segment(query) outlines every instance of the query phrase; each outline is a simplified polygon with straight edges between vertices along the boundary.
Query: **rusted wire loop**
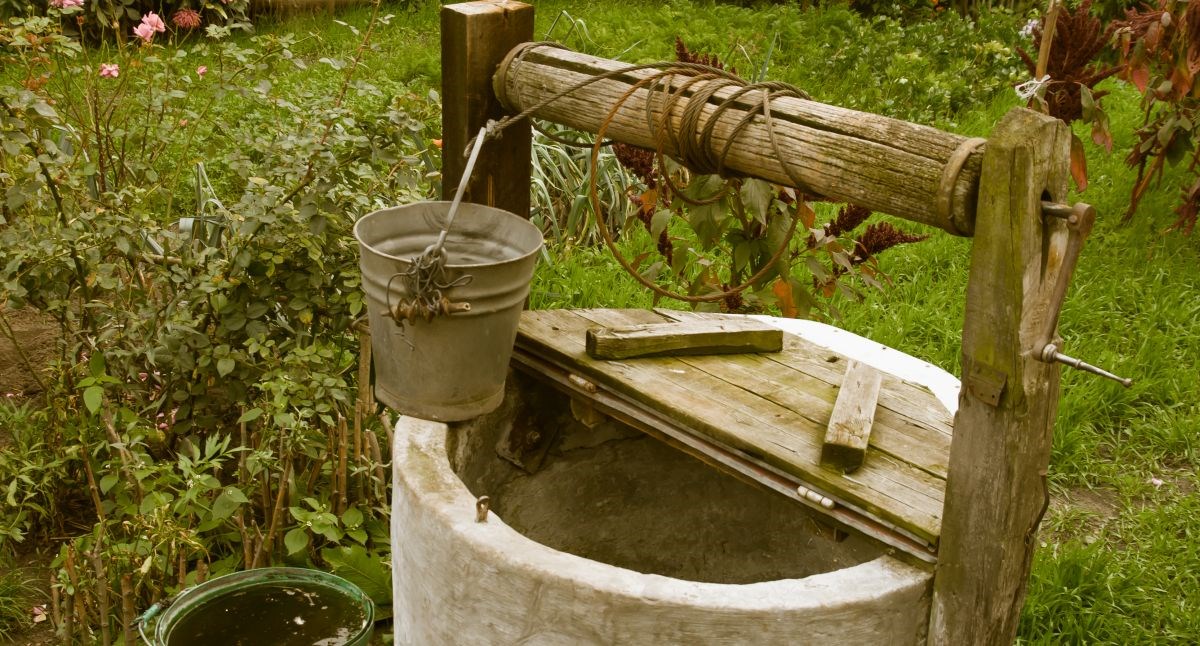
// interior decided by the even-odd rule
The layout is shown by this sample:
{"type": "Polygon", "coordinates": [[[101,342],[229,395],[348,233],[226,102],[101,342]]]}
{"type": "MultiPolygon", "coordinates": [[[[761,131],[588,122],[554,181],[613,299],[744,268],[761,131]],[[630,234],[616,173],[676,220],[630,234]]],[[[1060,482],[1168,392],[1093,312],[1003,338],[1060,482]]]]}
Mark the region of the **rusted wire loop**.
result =
{"type": "Polygon", "coordinates": [[[988,142],[986,138],[971,138],[963,141],[954,151],[944,167],[940,180],[935,201],[935,213],[940,227],[953,234],[966,237],[970,232],[962,231],[953,220],[953,205],[954,189],[957,184],[960,173],[970,155],[988,142]]]}
{"type": "MultiPolygon", "coordinates": [[[[589,175],[589,193],[598,229],[607,247],[624,270],[642,285],[661,296],[690,303],[715,302],[740,293],[763,279],[772,271],[789,248],[800,220],[803,203],[798,203],[783,241],[768,261],[755,273],[743,283],[718,292],[700,295],[684,295],[661,287],[638,273],[619,250],[603,217],[599,201],[595,173],[589,175]]],[[[668,71],[635,84],[620,97],[606,116],[597,132],[598,139],[602,138],[616,114],[628,99],[645,83],[653,83],[657,76],[672,74],[668,71]]],[[[598,146],[593,148],[592,159],[593,169],[597,165],[600,150],[598,146]]],[[[793,173],[780,156],[780,162],[791,177],[793,173]]],[[[669,181],[669,172],[662,168],[660,175],[669,181]]],[[[656,154],[661,165],[662,157],[661,144],[656,154]]],[[[664,115],[664,122],[670,119],[670,112],[664,115]]],[[[719,194],[715,199],[721,199],[719,194]]]]}

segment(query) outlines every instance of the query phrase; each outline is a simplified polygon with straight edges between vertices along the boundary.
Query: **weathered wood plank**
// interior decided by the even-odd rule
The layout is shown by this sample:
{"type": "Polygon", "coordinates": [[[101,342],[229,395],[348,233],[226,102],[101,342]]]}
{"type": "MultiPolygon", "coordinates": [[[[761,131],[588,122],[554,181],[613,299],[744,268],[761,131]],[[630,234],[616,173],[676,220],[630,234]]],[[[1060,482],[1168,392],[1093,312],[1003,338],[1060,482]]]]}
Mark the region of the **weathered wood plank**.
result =
{"type": "MultiPolygon", "coordinates": [[[[573,312],[555,311],[529,312],[522,319],[519,342],[578,369],[585,376],[631,397],[728,446],[744,451],[804,480],[825,493],[932,542],[937,541],[942,481],[901,461],[885,458],[858,471],[853,480],[819,467],[820,442],[825,425],[691,365],[694,361],[727,365],[729,359],[754,359],[756,355],[731,355],[724,357],[649,358],[626,361],[594,361],[585,355],[582,331],[591,324],[614,325],[644,323],[651,312],[616,314],[608,310],[588,310],[585,318],[573,312]]],[[[833,395],[823,406],[831,411],[833,395]]]]}
{"type": "MultiPolygon", "coordinates": [[[[909,420],[920,419],[922,423],[944,435],[938,442],[948,451],[949,439],[953,433],[953,417],[941,402],[927,389],[890,374],[884,373],[877,415],[877,423],[883,416],[890,417],[894,414],[909,420]]],[[[813,376],[835,387],[840,383],[847,357],[792,334],[785,334],[784,339],[784,348],[782,352],[764,356],[771,360],[813,376]]],[[[732,315],[701,313],[673,310],[656,309],[655,311],[673,320],[690,320],[707,317],[732,317],[732,315]]]]}
{"type": "Polygon", "coordinates": [[[848,472],[856,471],[864,462],[873,425],[882,378],[882,373],[869,365],[850,360],[827,427],[821,455],[821,464],[848,472]]]}
{"type": "MultiPolygon", "coordinates": [[[[767,399],[807,417],[823,428],[827,427],[843,373],[838,371],[848,360],[844,356],[785,333],[785,349],[782,353],[749,357],[722,357],[720,361],[687,360],[692,364],[752,391],[767,399]],[[831,356],[838,360],[829,362],[831,356]]],[[[889,388],[917,387],[884,373],[870,446],[943,480],[947,473],[950,437],[948,428],[944,433],[938,425],[945,410],[940,402],[930,394],[930,407],[923,410],[912,406],[908,411],[912,416],[901,414],[884,407],[889,388]]],[[[724,315],[657,310],[660,314],[674,318],[682,313],[692,317],[728,317],[724,315]]]]}
{"type": "MultiPolygon", "coordinates": [[[[493,93],[491,79],[498,65],[510,49],[533,38],[534,8],[522,2],[499,0],[484,0],[444,6],[441,13],[442,95],[443,103],[442,198],[452,200],[467,162],[463,154],[469,142],[489,120],[501,118],[506,112],[493,93]]],[[[506,128],[502,140],[489,142],[483,147],[463,200],[508,210],[522,217],[529,217],[531,166],[531,129],[528,121],[506,128]]]]}
{"type": "MultiPolygon", "coordinates": [[[[942,226],[933,212],[943,170],[955,150],[966,138],[919,125],[795,98],[779,98],[773,102],[772,121],[782,151],[808,191],[934,226],[942,226]]],[[[531,46],[497,71],[494,91],[508,109],[515,112],[537,105],[560,92],[595,75],[621,69],[628,64],[546,46],[531,46]]],[[[731,136],[738,122],[748,114],[761,112],[761,94],[751,93],[717,118],[712,137],[714,151],[729,146],[725,165],[731,170],[786,185],[792,182],[774,154],[763,154],[774,149],[763,116],[758,116],[736,137],[731,136]]],[[[598,131],[612,107],[640,80],[657,73],[653,70],[640,70],[595,83],[538,109],[535,116],[590,132],[598,131]]],[[[654,131],[647,123],[647,107],[657,123],[663,120],[661,100],[652,100],[648,88],[634,91],[612,119],[605,134],[620,141],[651,149],[659,147],[654,131]]],[[[970,154],[953,187],[951,232],[972,235],[974,202],[978,184],[980,153],[970,154]]],[[[701,128],[713,117],[718,103],[730,97],[735,89],[727,88],[717,91],[703,109],[701,128]]],[[[680,116],[689,99],[684,97],[670,119],[671,128],[678,132],[680,116]]],[[[666,154],[675,155],[678,151],[667,146],[666,154]]],[[[683,93],[689,98],[699,86],[683,93]]]]}
{"type": "Polygon", "coordinates": [[[589,356],[599,359],[620,359],[636,357],[779,352],[782,348],[782,330],[750,319],[727,319],[645,324],[631,326],[590,328],[586,333],[586,348],[589,356]]]}
{"type": "Polygon", "coordinates": [[[1046,191],[1053,200],[1067,197],[1071,129],[1053,118],[1016,108],[994,129],[984,159],[976,237],[972,250],[963,335],[963,370],[966,377],[955,421],[944,520],[929,634],[930,644],[1011,644],[1015,636],[1040,521],[1047,498],[1045,476],[1051,449],[1052,426],[1057,407],[1059,376],[1057,366],[1035,360],[1046,321],[1052,312],[1051,296],[1060,272],[1067,237],[1065,224],[1055,218],[1042,218],[1040,204],[1046,191]],[[988,389],[971,386],[979,376],[995,376],[1002,387],[994,399],[980,395],[988,389]]]}

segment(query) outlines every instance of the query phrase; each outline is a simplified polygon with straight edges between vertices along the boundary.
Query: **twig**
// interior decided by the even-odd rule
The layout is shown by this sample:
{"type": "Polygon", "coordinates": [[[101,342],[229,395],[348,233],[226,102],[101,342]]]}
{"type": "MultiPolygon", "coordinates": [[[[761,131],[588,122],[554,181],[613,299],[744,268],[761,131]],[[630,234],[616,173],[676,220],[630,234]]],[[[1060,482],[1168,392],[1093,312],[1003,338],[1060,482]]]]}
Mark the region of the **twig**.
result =
{"type": "Polygon", "coordinates": [[[56,573],[52,571],[49,575],[49,580],[51,595],[51,617],[56,630],[61,631],[63,626],[63,619],[60,598],[60,587],[57,583],[57,578],[56,573]]]}
{"type": "Polygon", "coordinates": [[[93,549],[86,554],[92,565],[96,576],[95,588],[100,624],[102,646],[111,646],[110,619],[109,584],[103,562],[97,553],[101,547],[101,542],[97,541],[93,549]]]}
{"type": "Polygon", "coordinates": [[[79,586],[79,581],[75,566],[75,550],[73,546],[68,546],[64,567],[66,569],[72,592],[68,592],[68,599],[65,612],[65,626],[63,644],[74,644],[74,621],[77,614],[81,621],[86,621],[86,616],[82,607],[81,590],[79,586]]]}
{"type": "Polygon", "coordinates": [[[372,489],[375,499],[387,505],[386,492],[386,479],[382,457],[376,434],[370,430],[366,430],[364,434],[370,454],[370,458],[373,463],[375,478],[372,484],[372,489]]]}
{"type": "Polygon", "coordinates": [[[389,412],[386,409],[379,414],[379,418],[384,427],[388,443],[389,451],[389,456],[395,446],[394,441],[394,427],[389,412]]]}
{"type": "Polygon", "coordinates": [[[120,584],[121,588],[123,645],[130,646],[136,643],[134,635],[134,623],[136,620],[136,613],[134,604],[132,578],[131,574],[127,573],[121,576],[120,584]]]}
{"type": "Polygon", "coordinates": [[[347,445],[348,441],[348,425],[345,417],[339,414],[337,427],[338,447],[337,476],[339,480],[339,492],[340,496],[336,501],[334,513],[340,517],[347,507],[348,501],[347,445]]]}
{"type": "Polygon", "coordinates": [[[291,476],[292,467],[291,460],[287,458],[282,475],[274,507],[271,514],[271,521],[268,532],[263,541],[261,549],[256,555],[251,569],[257,567],[261,559],[266,564],[266,558],[272,551],[275,539],[281,520],[288,480],[291,476]]]}
{"type": "MultiPolygon", "coordinates": [[[[370,378],[372,355],[371,337],[369,333],[360,331],[358,335],[360,349],[358,371],[358,398],[356,402],[354,423],[355,433],[355,464],[362,468],[363,446],[363,419],[372,412],[373,405],[370,378]]],[[[359,488],[358,494],[361,498],[363,494],[362,479],[361,474],[358,479],[359,488]]]]}
{"type": "Polygon", "coordinates": [[[89,489],[99,522],[99,524],[104,525],[106,521],[100,494],[90,462],[90,454],[89,456],[85,445],[81,456],[84,465],[89,489]]]}
{"type": "Polygon", "coordinates": [[[110,448],[115,448],[122,463],[122,471],[129,485],[136,495],[136,500],[140,503],[143,499],[143,492],[140,484],[133,470],[134,466],[134,459],[117,433],[113,421],[112,413],[106,411],[102,416],[103,425],[110,443],[110,448]]]}

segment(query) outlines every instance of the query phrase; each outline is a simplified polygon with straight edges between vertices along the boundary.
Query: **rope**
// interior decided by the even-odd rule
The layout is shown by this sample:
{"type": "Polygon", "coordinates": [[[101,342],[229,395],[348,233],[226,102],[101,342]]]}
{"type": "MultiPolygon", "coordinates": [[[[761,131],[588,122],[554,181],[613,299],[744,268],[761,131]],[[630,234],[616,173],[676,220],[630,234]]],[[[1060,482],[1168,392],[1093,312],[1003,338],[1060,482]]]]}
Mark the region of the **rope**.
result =
{"type": "MultiPolygon", "coordinates": [[[[700,200],[684,196],[665,169],[664,150],[673,150],[681,164],[697,173],[726,176],[725,160],[737,138],[759,115],[751,110],[736,123],[719,152],[714,149],[716,126],[722,116],[750,94],[758,92],[769,141],[782,170],[797,189],[804,185],[798,174],[786,161],[774,129],[771,106],[772,100],[780,97],[811,98],[804,91],[788,84],[776,82],[750,83],[728,71],[702,64],[679,62],[657,62],[626,66],[591,76],[515,114],[493,122],[476,138],[498,139],[505,128],[528,118],[545,107],[595,83],[643,70],[659,70],[655,74],[634,82],[607,114],[592,146],[592,169],[596,168],[604,134],[619,110],[637,90],[647,88],[646,115],[648,129],[655,133],[657,162],[665,183],[679,197],[693,206],[712,204],[725,197],[725,189],[700,200]],[[736,88],[731,94],[715,104],[711,112],[705,112],[716,95],[727,88],[736,88]],[[680,112],[678,130],[672,127],[673,114],[680,112]],[[681,111],[677,107],[686,98],[687,102],[681,111]],[[676,77],[686,78],[681,83],[675,84],[676,77]],[[661,98],[661,108],[655,108],[661,98]],[[655,120],[656,112],[663,116],[655,120]]],[[[766,277],[787,251],[799,223],[803,202],[797,205],[784,240],[767,263],[743,283],[718,292],[701,295],[680,294],[663,288],[639,274],[617,248],[601,212],[597,190],[597,178],[594,172],[589,175],[589,193],[598,228],[606,245],[623,268],[640,283],[661,296],[691,303],[718,301],[740,293],[766,277]]],[[[522,62],[528,52],[541,46],[563,47],[554,42],[534,42],[521,47],[502,67],[507,70],[522,62]]]]}

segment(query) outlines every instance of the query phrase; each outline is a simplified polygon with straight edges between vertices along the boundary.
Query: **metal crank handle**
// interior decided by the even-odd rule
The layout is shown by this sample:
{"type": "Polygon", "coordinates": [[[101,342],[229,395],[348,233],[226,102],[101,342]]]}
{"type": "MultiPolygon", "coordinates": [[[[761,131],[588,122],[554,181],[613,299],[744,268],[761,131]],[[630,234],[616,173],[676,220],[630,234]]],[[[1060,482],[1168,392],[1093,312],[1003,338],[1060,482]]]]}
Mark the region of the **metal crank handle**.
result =
{"type": "Polygon", "coordinates": [[[1047,363],[1061,363],[1068,366],[1115,381],[1127,388],[1131,387],[1133,379],[1121,377],[1103,369],[1059,352],[1056,344],[1046,344],[1037,359],[1047,363]]]}

